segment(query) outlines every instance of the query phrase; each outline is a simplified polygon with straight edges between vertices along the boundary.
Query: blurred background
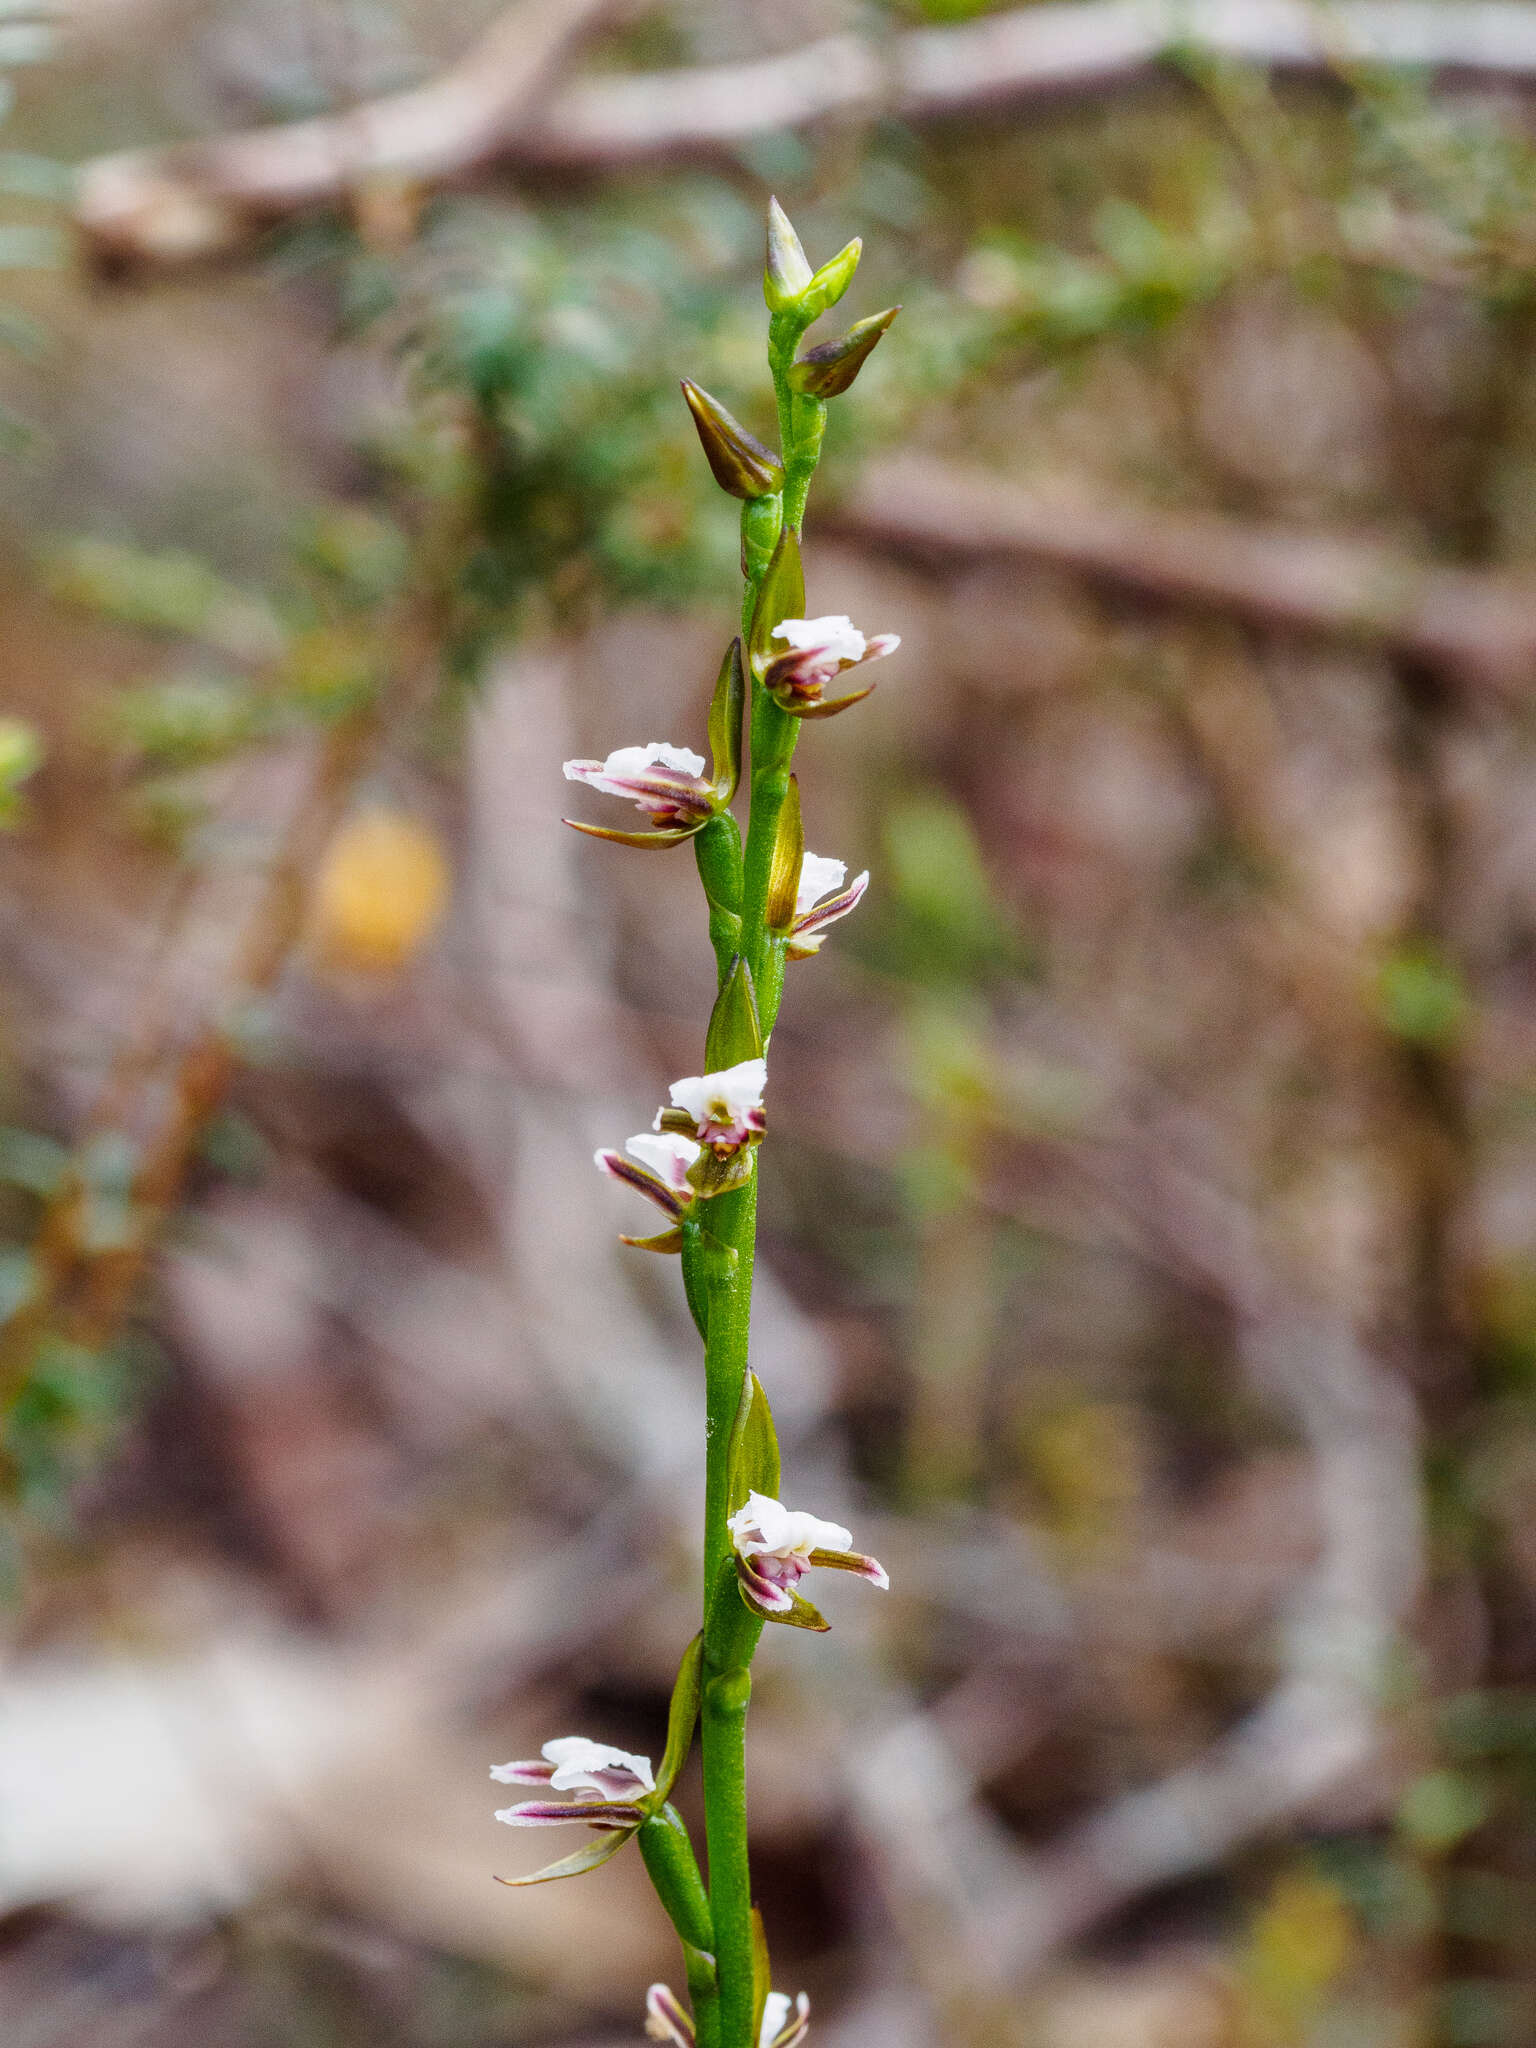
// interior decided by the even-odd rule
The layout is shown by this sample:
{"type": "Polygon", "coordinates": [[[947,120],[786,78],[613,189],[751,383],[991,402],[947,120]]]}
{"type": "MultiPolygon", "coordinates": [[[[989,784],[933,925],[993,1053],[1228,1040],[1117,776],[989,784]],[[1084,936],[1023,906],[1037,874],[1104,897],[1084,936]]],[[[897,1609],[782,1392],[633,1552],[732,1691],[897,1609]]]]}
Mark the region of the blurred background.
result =
{"type": "Polygon", "coordinates": [[[866,237],[847,316],[905,308],[833,422],[806,538],[810,605],[904,637],[867,706],[808,734],[801,769],[810,846],[875,874],[867,903],[792,980],[778,1037],[755,1342],[801,1505],[852,1526],[894,1588],[830,1587],[831,1637],[766,1642],[750,1736],[756,1867],[782,1988],[808,1990],[828,2048],[1525,2048],[1536,2021],[1536,5],[1188,0],[1177,8],[878,0],[79,0],[48,21],[9,0],[0,14],[0,591],[4,994],[0,994],[0,2018],[8,2048],[617,2048],[675,1951],[633,1852],[577,1883],[505,1892],[545,1845],[497,1828],[487,1767],[571,1730],[657,1755],[674,1666],[693,1625],[701,1379],[675,1267],[616,1245],[644,1219],[591,1169],[699,1059],[712,975],[690,857],[624,853],[561,830],[560,760],[659,737],[693,746],[736,601],[734,507],[711,486],[675,381],[689,374],[766,433],[760,221],[776,190],[816,260],[866,237]]]}

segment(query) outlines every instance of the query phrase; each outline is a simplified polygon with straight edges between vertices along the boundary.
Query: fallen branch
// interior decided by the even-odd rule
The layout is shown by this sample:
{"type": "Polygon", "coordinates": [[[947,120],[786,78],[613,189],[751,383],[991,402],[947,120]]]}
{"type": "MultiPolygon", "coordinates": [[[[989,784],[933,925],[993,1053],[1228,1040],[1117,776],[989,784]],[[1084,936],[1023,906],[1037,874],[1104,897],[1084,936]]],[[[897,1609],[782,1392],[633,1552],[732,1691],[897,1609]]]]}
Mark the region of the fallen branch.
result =
{"type": "Polygon", "coordinates": [[[712,154],[764,133],[795,129],[832,115],[926,121],[1126,85],[1154,70],[1175,49],[1229,57],[1270,69],[1332,72],[1358,63],[1405,65],[1524,81],[1536,79],[1536,8],[1522,0],[1341,0],[1324,10],[1300,0],[1094,0],[1031,7],[957,26],[912,31],[880,42],[842,33],[778,55],[741,63],[580,80],[551,96],[551,72],[604,10],[604,0],[519,0],[464,57],[429,84],[336,116],[95,159],[81,168],[75,217],[100,258],[159,264],[201,259],[226,251],[261,222],[346,197],[376,179],[435,185],[497,158],[528,166],[597,171],[651,159],[712,154]]]}
{"type": "Polygon", "coordinates": [[[393,94],[332,116],[98,158],[80,168],[75,216],[98,260],[168,264],[224,254],[263,223],[367,189],[371,182],[437,184],[490,157],[529,114],[560,61],[612,5],[612,0],[521,0],[498,18],[466,55],[425,86],[393,94]]]}
{"type": "Polygon", "coordinates": [[[1348,534],[1257,525],[1218,514],[1176,511],[1123,499],[1094,498],[1075,488],[1023,486],[927,460],[904,458],[872,467],[837,518],[839,530],[865,544],[942,560],[990,555],[1052,565],[1153,596],[1215,610],[1264,625],[1386,645],[1453,671],[1466,681],[1523,693],[1536,675],[1536,582],[1507,574],[1434,565],[1379,542],[1348,534]]]}

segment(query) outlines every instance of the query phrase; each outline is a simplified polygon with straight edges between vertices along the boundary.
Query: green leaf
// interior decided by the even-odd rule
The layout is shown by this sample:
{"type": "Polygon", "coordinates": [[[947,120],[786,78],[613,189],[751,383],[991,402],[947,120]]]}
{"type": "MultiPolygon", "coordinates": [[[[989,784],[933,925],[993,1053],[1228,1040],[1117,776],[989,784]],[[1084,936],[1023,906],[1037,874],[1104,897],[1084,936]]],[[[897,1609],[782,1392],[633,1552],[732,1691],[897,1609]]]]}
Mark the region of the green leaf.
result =
{"type": "Polygon", "coordinates": [[[751,973],[744,958],[738,954],[721,989],[710,1018],[705,1047],[706,1072],[715,1073],[763,1054],[763,1042],[751,973]]]}
{"type": "Polygon", "coordinates": [[[708,719],[708,736],[711,754],[711,777],[716,800],[722,807],[730,804],[738,786],[741,768],[743,713],[746,695],[745,676],[740,637],[731,642],[722,663],[711,702],[708,719]]]}
{"type": "Polygon", "coordinates": [[[704,1641],[702,1631],[694,1637],[685,1653],[675,1682],[669,1710],[667,1742],[657,1777],[656,1802],[658,1806],[666,1800],[686,1760],[698,1715],[701,1692],[704,1641]]]}
{"type": "Polygon", "coordinates": [[[748,1371],[744,1380],[741,1400],[733,1427],[728,1459],[728,1483],[729,1507],[732,1514],[745,1505],[749,1493],[756,1492],[777,1499],[780,1482],[780,1452],[771,1410],[765,1393],[755,1373],[748,1371]]]}
{"type": "Polygon", "coordinates": [[[576,1852],[528,1876],[512,1879],[497,1876],[495,1881],[510,1888],[520,1888],[582,1874],[605,1863],[629,1840],[635,1829],[601,1831],[595,1840],[576,1852]]]}
{"type": "Polygon", "coordinates": [[[21,1188],[41,1198],[52,1196],[61,1186],[70,1164],[70,1156],[66,1148],[44,1135],[13,1127],[0,1128],[0,1182],[21,1188]]]}
{"type": "Polygon", "coordinates": [[[787,934],[794,920],[805,847],[797,776],[791,774],[785,799],[779,815],[768,883],[765,923],[770,931],[787,934]]]}
{"type": "Polygon", "coordinates": [[[805,587],[799,541],[792,528],[786,525],[781,533],[755,605],[750,637],[750,661],[754,672],[761,674],[773,657],[772,635],[775,628],[786,618],[802,618],[805,613],[805,587]]]}

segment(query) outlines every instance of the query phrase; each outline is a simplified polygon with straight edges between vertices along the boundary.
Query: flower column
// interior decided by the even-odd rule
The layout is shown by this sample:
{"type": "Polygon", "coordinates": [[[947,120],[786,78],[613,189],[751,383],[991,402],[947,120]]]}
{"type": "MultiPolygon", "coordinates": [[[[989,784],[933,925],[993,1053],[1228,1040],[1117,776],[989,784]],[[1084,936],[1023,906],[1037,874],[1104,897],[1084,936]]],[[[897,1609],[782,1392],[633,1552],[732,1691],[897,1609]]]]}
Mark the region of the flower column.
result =
{"type": "Polygon", "coordinates": [[[709,763],[688,748],[655,741],[564,765],[567,777],[635,804],[650,820],[647,831],[576,824],[577,829],[630,846],[658,848],[692,840],[706,900],[719,989],[705,1038],[704,1073],[675,1082],[652,1130],[596,1155],[599,1169],[643,1193],[664,1212],[666,1228],[626,1242],[680,1257],[686,1297],[705,1346],[706,1430],[703,1627],[685,1657],[674,1694],[663,1765],[575,1737],[546,1744],[543,1760],[499,1767],[494,1777],[575,1793],[571,1804],[532,1800],[497,1815],[515,1826],[584,1821],[597,1839],[521,1884],[591,1869],[636,1834],[648,1871],[682,1941],[693,2017],[659,1984],[648,2002],[648,2031],[660,2039],[707,2048],[791,2048],[806,2032],[807,2004],[771,1991],[764,1932],[750,1900],[744,1750],[751,1662],[765,1621],[822,1631],[828,1625],[797,1588],[809,1568],[826,1565],[887,1583],[877,1562],[849,1550],[850,1532],[779,1501],[779,1453],[767,1398],[747,1362],[757,1204],[756,1152],[765,1135],[768,1052],[787,960],[813,956],[831,923],[857,906],[869,876],[844,889],[844,863],[805,853],[793,758],[802,720],[834,716],[869,695],[870,683],[828,696],[838,677],[895,650],[895,635],[865,636],[845,615],[806,618],[799,531],[831,400],[848,388],[896,314],[892,308],[801,354],[804,332],[847,291],[861,254],[856,240],[814,273],[786,216],[770,203],[765,292],[781,454],[764,446],[698,385],[682,385],[715,480],[742,503],[743,629],[722,660],[708,714],[709,763]],[[666,1800],[698,1722],[701,1735],[709,1882],[706,1894],[685,1826],[666,1800]],[[741,780],[744,749],[749,750],[750,806],[744,845],[731,809],[741,780]]]}

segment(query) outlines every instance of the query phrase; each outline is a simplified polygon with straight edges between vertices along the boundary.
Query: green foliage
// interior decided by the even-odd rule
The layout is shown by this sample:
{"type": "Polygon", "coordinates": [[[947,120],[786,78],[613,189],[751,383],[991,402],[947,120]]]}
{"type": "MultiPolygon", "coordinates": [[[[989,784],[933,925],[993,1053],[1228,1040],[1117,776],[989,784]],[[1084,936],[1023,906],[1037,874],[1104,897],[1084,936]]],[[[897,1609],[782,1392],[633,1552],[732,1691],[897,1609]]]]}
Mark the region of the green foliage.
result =
{"type": "Polygon", "coordinates": [[[12,717],[0,717],[0,830],[12,826],[19,820],[22,809],[22,785],[41,767],[45,751],[41,737],[34,726],[27,721],[12,717]]]}
{"type": "Polygon", "coordinates": [[[1383,963],[1377,979],[1377,1005],[1383,1025],[1395,1036],[1414,1044],[1443,1047],[1459,1035],[1467,1019],[1469,1004],[1466,988],[1457,970],[1431,946],[1421,943],[1401,948],[1383,963]]]}

